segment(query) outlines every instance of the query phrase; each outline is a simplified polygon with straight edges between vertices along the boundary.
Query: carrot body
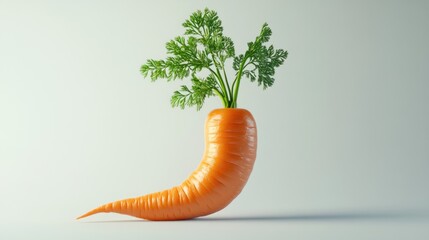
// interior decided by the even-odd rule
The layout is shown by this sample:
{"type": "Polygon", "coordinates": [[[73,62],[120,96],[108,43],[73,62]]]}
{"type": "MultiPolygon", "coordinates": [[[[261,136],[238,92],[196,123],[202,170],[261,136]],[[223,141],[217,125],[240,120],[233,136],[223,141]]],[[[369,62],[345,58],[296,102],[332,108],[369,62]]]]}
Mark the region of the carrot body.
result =
{"type": "Polygon", "coordinates": [[[113,212],[150,220],[176,220],[189,219],[206,215],[219,211],[228,205],[243,189],[251,173],[256,158],[257,142],[257,132],[255,120],[249,111],[244,109],[228,108],[214,110],[208,114],[205,127],[205,151],[201,162],[198,167],[183,183],[170,189],[134,198],[130,198],[105,204],[82,215],[78,219],[102,212],[113,212]]]}

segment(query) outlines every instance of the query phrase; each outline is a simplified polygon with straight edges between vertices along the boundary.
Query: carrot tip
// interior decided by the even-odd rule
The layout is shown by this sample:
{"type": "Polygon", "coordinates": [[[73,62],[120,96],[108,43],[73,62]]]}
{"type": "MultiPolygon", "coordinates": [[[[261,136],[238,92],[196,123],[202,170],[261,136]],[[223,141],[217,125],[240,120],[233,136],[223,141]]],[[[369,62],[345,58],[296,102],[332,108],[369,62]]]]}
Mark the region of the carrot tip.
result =
{"type": "Polygon", "coordinates": [[[76,220],[78,220],[84,218],[93,214],[93,212],[91,211],[89,212],[84,214],[76,218],[76,220]]]}

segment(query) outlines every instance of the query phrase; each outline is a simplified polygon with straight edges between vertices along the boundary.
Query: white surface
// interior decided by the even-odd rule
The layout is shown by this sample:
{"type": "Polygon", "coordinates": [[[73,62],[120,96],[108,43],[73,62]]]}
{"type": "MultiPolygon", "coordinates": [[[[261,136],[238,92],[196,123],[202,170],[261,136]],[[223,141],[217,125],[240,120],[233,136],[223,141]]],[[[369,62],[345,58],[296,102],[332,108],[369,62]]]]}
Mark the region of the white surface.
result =
{"type": "Polygon", "coordinates": [[[428,58],[429,54],[428,1],[152,1],[0,1],[0,207],[0,239],[134,239],[153,236],[195,239],[206,233],[210,239],[220,238],[249,239],[270,235],[283,239],[428,239],[428,222],[425,216],[394,215],[398,212],[425,213],[429,208],[429,107],[429,77],[428,58]],[[213,216],[219,218],[247,217],[251,219],[162,223],[140,222],[119,215],[99,215],[82,222],[73,221],[75,217],[102,203],[164,189],[180,183],[197,166],[203,151],[203,124],[208,111],[221,106],[218,99],[210,99],[202,111],[170,109],[169,96],[181,83],[150,82],[141,78],[139,68],[147,59],[165,57],[164,43],[183,32],[181,24],[193,11],[207,7],[217,10],[223,22],[225,33],[234,40],[237,54],[243,52],[247,42],[255,38],[263,22],[268,22],[273,30],[272,45],[289,50],[287,62],[276,73],[276,82],[273,88],[263,91],[253,83],[243,81],[240,94],[239,105],[250,110],[256,118],[259,132],[258,158],[250,180],[243,192],[229,207],[213,216]],[[132,221],[87,223],[85,221],[113,221],[118,220],[132,221]]]}
{"type": "Polygon", "coordinates": [[[213,216],[202,219],[174,222],[149,222],[141,220],[100,221],[80,222],[47,222],[32,224],[22,224],[10,225],[4,229],[0,228],[0,238],[5,239],[63,239],[139,239],[143,238],[158,239],[235,239],[260,239],[264,238],[275,239],[348,239],[352,240],[373,239],[413,239],[420,240],[427,239],[429,232],[428,228],[429,222],[428,215],[405,215],[374,214],[370,215],[353,213],[291,214],[242,215],[230,217],[217,217],[213,216]]]}

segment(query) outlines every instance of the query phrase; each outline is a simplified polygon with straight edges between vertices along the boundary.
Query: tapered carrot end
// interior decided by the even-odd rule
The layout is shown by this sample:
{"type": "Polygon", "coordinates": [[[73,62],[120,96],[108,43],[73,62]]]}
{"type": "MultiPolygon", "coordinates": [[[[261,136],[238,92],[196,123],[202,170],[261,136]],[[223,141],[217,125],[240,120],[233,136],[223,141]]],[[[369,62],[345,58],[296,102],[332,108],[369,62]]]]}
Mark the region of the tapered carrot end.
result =
{"type": "Polygon", "coordinates": [[[76,218],[76,220],[78,220],[86,217],[92,215],[92,214],[88,212],[89,213],[86,213],[76,218]]]}
{"type": "Polygon", "coordinates": [[[78,220],[92,215],[100,212],[104,212],[103,211],[101,208],[101,207],[94,209],[76,218],[76,220],[78,220]]]}

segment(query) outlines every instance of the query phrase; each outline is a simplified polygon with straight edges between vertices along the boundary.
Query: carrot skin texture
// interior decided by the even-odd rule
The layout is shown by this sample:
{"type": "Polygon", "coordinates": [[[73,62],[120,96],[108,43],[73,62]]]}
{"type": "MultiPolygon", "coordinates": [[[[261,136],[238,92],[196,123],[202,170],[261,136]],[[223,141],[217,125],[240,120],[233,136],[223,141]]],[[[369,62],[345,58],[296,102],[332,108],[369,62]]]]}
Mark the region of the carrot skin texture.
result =
{"type": "Polygon", "coordinates": [[[245,186],[252,171],[256,159],[257,145],[257,132],[256,123],[252,115],[248,110],[235,108],[223,108],[210,111],[205,124],[205,149],[202,160],[196,170],[192,172],[188,178],[179,185],[172,188],[138,197],[125,199],[105,204],[88,212],[76,219],[80,219],[94,214],[103,212],[107,213],[111,212],[128,215],[144,219],[158,221],[179,220],[190,219],[211,214],[224,208],[236,198],[245,186]]]}

